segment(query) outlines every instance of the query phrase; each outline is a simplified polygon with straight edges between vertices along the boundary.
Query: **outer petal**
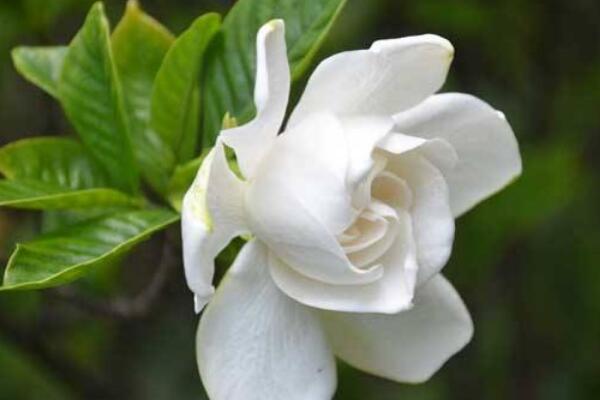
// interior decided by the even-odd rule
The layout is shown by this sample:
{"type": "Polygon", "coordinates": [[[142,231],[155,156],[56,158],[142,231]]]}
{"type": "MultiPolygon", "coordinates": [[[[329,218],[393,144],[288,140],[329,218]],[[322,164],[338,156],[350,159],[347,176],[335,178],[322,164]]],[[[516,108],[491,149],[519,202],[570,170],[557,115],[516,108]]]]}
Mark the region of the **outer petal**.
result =
{"type": "Polygon", "coordinates": [[[317,68],[309,80],[305,91],[290,120],[289,126],[293,126],[308,115],[315,112],[329,111],[341,115],[361,114],[390,116],[417,104],[438,90],[444,82],[453,54],[453,46],[446,40],[436,35],[423,35],[375,42],[369,50],[365,50],[340,53],[325,60],[317,68]]]}
{"type": "Polygon", "coordinates": [[[435,166],[419,153],[406,153],[399,156],[391,156],[388,163],[388,169],[406,181],[412,191],[413,201],[410,210],[412,217],[417,250],[419,269],[418,282],[422,283],[441,270],[448,260],[451,253],[454,236],[454,218],[450,209],[448,187],[442,174],[435,166]]]}
{"type": "Polygon", "coordinates": [[[286,110],[290,87],[290,72],[287,57],[283,20],[273,20],[264,25],[259,31],[257,39],[257,70],[254,96],[257,112],[255,119],[243,126],[221,132],[221,137],[226,144],[234,148],[242,172],[246,178],[252,177],[257,165],[269,149],[280,129],[286,110]]]}
{"type": "Polygon", "coordinates": [[[267,399],[306,400],[330,400],[336,387],[336,376],[334,359],[317,319],[313,312],[284,295],[276,288],[268,274],[266,248],[256,239],[245,245],[202,316],[197,335],[197,346],[199,370],[209,397],[213,400],[263,400],[267,399]]]}
{"type": "Polygon", "coordinates": [[[336,118],[327,114],[313,114],[302,123],[278,137],[272,149],[262,162],[255,178],[250,184],[246,199],[251,230],[256,236],[269,245],[270,249],[301,273],[321,281],[340,284],[365,283],[377,279],[381,274],[378,268],[366,270],[353,267],[336,239],[336,235],[344,231],[354,218],[355,212],[351,204],[351,196],[346,184],[346,174],[348,167],[348,155],[347,144],[342,127],[336,118]]]}
{"type": "Polygon", "coordinates": [[[218,143],[205,159],[192,185],[184,197],[182,208],[182,224],[183,258],[186,278],[188,285],[195,295],[195,310],[199,313],[214,292],[212,282],[214,271],[214,259],[233,237],[237,236],[247,231],[244,213],[244,200],[245,184],[238,179],[230,170],[225,157],[222,145],[218,143]]]}
{"type": "Polygon", "coordinates": [[[381,279],[366,285],[331,285],[308,278],[296,272],[272,253],[269,257],[269,263],[271,274],[275,282],[282,291],[299,302],[316,308],[349,312],[397,313],[410,307],[417,273],[416,250],[412,235],[412,229],[409,214],[400,211],[398,229],[395,243],[379,262],[383,266],[384,274],[381,279]]]}
{"type": "Polygon", "coordinates": [[[451,206],[455,216],[460,215],[482,200],[504,187],[520,174],[522,166],[517,142],[510,126],[502,113],[495,110],[486,103],[472,96],[458,93],[449,93],[432,96],[417,106],[395,116],[397,131],[426,138],[442,138],[451,144],[457,152],[459,161],[453,169],[442,169],[449,185],[451,206]]]}
{"type": "Polygon", "coordinates": [[[401,382],[419,383],[427,380],[454,354],[460,350],[470,341],[473,331],[473,325],[468,312],[459,296],[454,289],[442,276],[438,275],[419,288],[415,296],[414,307],[410,310],[393,315],[322,312],[322,321],[336,355],[351,365],[372,374],[401,382]]]}

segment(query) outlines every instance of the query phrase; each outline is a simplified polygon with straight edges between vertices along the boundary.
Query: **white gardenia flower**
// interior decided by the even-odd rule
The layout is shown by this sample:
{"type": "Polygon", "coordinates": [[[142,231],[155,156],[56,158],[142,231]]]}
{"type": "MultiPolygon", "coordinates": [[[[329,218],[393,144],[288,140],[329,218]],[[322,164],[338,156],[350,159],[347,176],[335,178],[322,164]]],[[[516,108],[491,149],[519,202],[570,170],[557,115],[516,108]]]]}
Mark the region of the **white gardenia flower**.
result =
{"type": "Polygon", "coordinates": [[[213,150],[206,158],[183,203],[182,225],[186,279],[194,295],[198,312],[209,302],[202,316],[197,335],[197,354],[200,374],[211,400],[318,400],[332,398],[336,384],[334,355],[362,370],[400,382],[421,382],[428,379],[446,360],[469,342],[473,331],[472,322],[462,300],[440,272],[451,254],[455,218],[503,187],[522,172],[517,142],[503,114],[473,96],[455,93],[434,94],[444,82],[454,52],[448,40],[431,34],[376,42],[367,50],[344,52],[327,59],[317,67],[286,126],[282,128],[291,84],[282,21],[276,20],[263,25],[257,37],[256,118],[246,125],[222,131],[213,150]],[[212,283],[215,257],[235,236],[252,235],[215,292],[212,283]],[[224,144],[234,149],[243,179],[231,172],[224,152],[224,144]]]}

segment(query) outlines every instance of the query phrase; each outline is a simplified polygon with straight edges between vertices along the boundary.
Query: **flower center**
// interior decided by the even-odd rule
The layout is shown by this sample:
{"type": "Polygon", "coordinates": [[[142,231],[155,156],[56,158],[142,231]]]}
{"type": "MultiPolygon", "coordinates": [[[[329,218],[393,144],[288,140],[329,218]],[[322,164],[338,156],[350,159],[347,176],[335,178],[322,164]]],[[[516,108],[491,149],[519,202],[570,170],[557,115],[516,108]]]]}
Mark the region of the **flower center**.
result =
{"type": "Polygon", "coordinates": [[[385,169],[385,163],[376,163],[372,172],[357,189],[357,194],[364,206],[351,226],[338,236],[339,242],[353,264],[360,268],[368,268],[373,265],[387,252],[394,242],[398,234],[399,226],[398,210],[409,208],[412,201],[412,194],[407,184],[395,174],[385,169]]]}

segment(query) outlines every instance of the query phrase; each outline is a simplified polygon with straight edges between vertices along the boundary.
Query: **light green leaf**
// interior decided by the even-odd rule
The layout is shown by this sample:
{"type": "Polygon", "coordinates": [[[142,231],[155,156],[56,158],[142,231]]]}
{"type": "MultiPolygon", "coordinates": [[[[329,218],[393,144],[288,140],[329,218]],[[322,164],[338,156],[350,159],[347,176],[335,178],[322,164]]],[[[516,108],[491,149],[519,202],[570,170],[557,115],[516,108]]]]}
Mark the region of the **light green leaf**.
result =
{"type": "Polygon", "coordinates": [[[40,137],[16,141],[0,148],[0,172],[7,178],[13,180],[36,180],[41,182],[72,189],[83,189],[107,186],[109,181],[107,174],[104,170],[90,155],[80,143],[72,139],[52,137],[40,137]]]}
{"type": "Polygon", "coordinates": [[[122,83],[125,102],[128,112],[130,131],[135,155],[144,177],[149,184],[159,193],[164,192],[168,178],[175,164],[175,156],[172,150],[157,133],[152,130],[149,125],[150,116],[151,96],[156,75],[167,52],[174,40],[174,36],[163,26],[153,18],[143,12],[135,0],[129,0],[125,13],[112,35],[112,44],[116,66],[122,83]]]}
{"type": "Polygon", "coordinates": [[[156,78],[154,90],[152,94],[151,119],[151,126],[172,148],[180,162],[188,160],[196,154],[198,132],[200,92],[198,88],[205,50],[220,26],[220,15],[209,13],[198,18],[175,42],[167,54],[161,66],[156,78]]]}
{"type": "Polygon", "coordinates": [[[204,123],[203,146],[212,146],[221,126],[224,114],[228,112],[242,123],[250,119],[254,112],[253,95],[255,68],[255,45],[256,35],[260,27],[271,19],[280,18],[285,19],[286,40],[290,65],[293,79],[299,78],[309,65],[314,55],[346,1],[342,0],[307,0],[303,1],[291,0],[238,0],[223,22],[222,33],[216,38],[207,56],[208,62],[204,79],[204,123]]]}
{"type": "Polygon", "coordinates": [[[120,207],[139,207],[144,204],[142,200],[135,198],[113,189],[105,188],[99,188],[75,190],[34,180],[0,180],[0,206],[27,209],[41,209],[45,210],[120,207]]]}
{"type": "Polygon", "coordinates": [[[135,164],[120,82],[118,78],[109,40],[109,26],[101,3],[96,3],[89,13],[83,26],[71,43],[63,64],[58,90],[65,112],[87,147],[105,167],[113,183],[117,188],[134,193],[138,187],[138,173],[135,164]]]}
{"type": "Polygon", "coordinates": [[[18,244],[10,259],[4,275],[4,283],[0,290],[29,289],[39,289],[64,284],[78,278],[93,268],[97,268],[118,259],[139,243],[147,239],[153,233],[163,229],[179,219],[175,213],[161,209],[153,210],[131,211],[102,217],[73,226],[26,243],[18,244]]]}
{"type": "Polygon", "coordinates": [[[14,65],[17,70],[22,76],[54,97],[58,98],[58,84],[65,56],[68,48],[65,46],[57,46],[55,47],[18,47],[12,50],[12,57],[14,65]]]}

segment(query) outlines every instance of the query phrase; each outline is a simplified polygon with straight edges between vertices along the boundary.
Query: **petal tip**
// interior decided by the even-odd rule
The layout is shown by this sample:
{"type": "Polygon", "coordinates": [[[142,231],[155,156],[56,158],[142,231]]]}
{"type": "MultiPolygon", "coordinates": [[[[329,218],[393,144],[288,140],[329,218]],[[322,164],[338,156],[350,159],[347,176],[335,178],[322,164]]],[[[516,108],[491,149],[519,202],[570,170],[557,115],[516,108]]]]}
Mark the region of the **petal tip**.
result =
{"type": "Polygon", "coordinates": [[[208,303],[212,297],[214,293],[214,287],[209,295],[203,295],[195,294],[194,297],[194,310],[196,314],[199,314],[204,308],[208,303]]]}
{"type": "Polygon", "coordinates": [[[263,34],[264,35],[277,31],[283,31],[285,27],[285,23],[283,19],[272,19],[263,25],[260,30],[259,34],[263,34]]]}

